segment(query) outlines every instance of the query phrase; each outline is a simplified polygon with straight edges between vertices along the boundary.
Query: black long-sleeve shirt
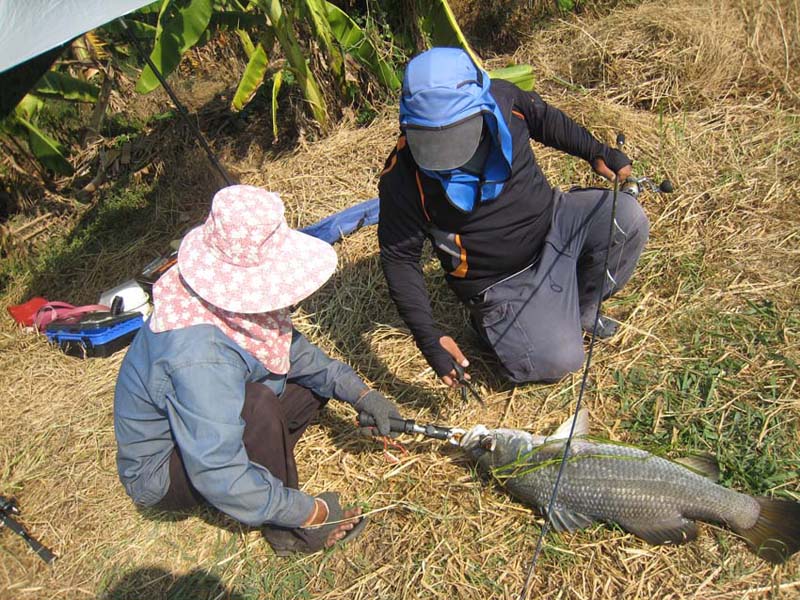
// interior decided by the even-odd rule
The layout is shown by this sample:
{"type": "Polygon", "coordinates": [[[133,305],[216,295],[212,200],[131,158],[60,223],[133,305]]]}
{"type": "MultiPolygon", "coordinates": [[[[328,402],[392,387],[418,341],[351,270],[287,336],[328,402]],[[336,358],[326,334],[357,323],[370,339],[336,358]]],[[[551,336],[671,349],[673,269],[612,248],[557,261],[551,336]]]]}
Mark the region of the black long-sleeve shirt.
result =
{"type": "Polygon", "coordinates": [[[379,182],[380,218],[378,231],[381,261],[391,296],[424,356],[440,377],[452,370],[451,356],[438,343],[444,334],[434,320],[420,264],[421,254],[425,239],[430,239],[452,290],[463,301],[536,261],[551,223],[554,192],[535,160],[529,141],[531,139],[589,161],[601,156],[610,166],[614,161],[608,156],[612,151],[561,111],[549,105],[536,93],[523,91],[509,81],[493,80],[490,91],[498,105],[512,136],[511,174],[496,199],[479,203],[473,212],[465,213],[450,205],[439,181],[425,175],[416,164],[402,134],[388,158],[379,182]]]}

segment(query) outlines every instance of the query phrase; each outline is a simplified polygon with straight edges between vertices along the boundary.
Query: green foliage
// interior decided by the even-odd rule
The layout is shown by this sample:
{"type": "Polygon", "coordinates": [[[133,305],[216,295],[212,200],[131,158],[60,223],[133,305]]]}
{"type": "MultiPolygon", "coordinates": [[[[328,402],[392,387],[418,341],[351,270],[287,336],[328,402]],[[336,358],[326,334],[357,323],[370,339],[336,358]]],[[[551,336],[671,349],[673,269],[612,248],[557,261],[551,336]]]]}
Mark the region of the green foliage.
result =
{"type": "Polygon", "coordinates": [[[75,78],[55,70],[51,70],[42,77],[33,89],[35,93],[39,95],[60,97],[67,100],[90,103],[96,102],[100,91],[98,87],[81,79],[75,78]]]}
{"type": "Polygon", "coordinates": [[[17,114],[14,132],[20,134],[20,128],[24,129],[27,133],[28,144],[32,154],[46,167],[58,173],[69,175],[74,171],[65,157],[65,150],[59,143],[26,119],[17,114]]]}
{"type": "MultiPolygon", "coordinates": [[[[144,22],[130,18],[126,18],[125,23],[133,35],[138,39],[147,39],[156,37],[157,27],[144,22]]],[[[104,25],[101,29],[107,33],[118,37],[121,39],[125,37],[125,33],[123,28],[117,19],[104,25]]]]}
{"type": "Polygon", "coordinates": [[[480,59],[473,51],[460,28],[446,0],[423,0],[418,24],[421,31],[427,39],[429,46],[440,46],[461,47],[467,52],[478,66],[482,66],[480,59]]]}
{"type": "Polygon", "coordinates": [[[532,65],[514,65],[490,71],[489,74],[492,79],[503,79],[512,82],[524,90],[529,91],[533,90],[535,79],[532,65]]]}
{"type": "Polygon", "coordinates": [[[39,128],[34,122],[44,103],[41,99],[29,94],[24,97],[13,113],[0,123],[0,132],[25,140],[31,153],[43,166],[57,173],[69,175],[74,171],[65,157],[65,151],[61,144],[39,128]]]}
{"type": "Polygon", "coordinates": [[[252,98],[262,83],[267,72],[269,64],[269,60],[266,49],[268,44],[263,41],[254,46],[247,65],[238,85],[232,101],[232,108],[237,111],[241,110],[252,98]]]}
{"type": "Polygon", "coordinates": [[[362,64],[369,68],[378,78],[382,85],[392,90],[398,90],[402,82],[395,68],[384,59],[376,45],[370,40],[365,31],[356,24],[346,13],[330,2],[323,2],[325,13],[336,39],[343,48],[345,52],[353,56],[362,64]]]}
{"type": "MultiPolygon", "coordinates": [[[[151,60],[165,78],[177,67],[183,54],[195,45],[208,26],[212,15],[212,0],[164,0],[162,4],[155,36],[155,44],[150,56],[151,60]]],[[[146,66],[137,82],[136,91],[140,93],[149,93],[161,85],[151,67],[146,66]]]]}
{"type": "Polygon", "coordinates": [[[316,42],[328,59],[328,64],[335,81],[341,92],[345,92],[348,85],[345,78],[344,61],[343,54],[335,40],[331,24],[327,16],[325,0],[302,0],[301,6],[307,21],[311,24],[316,36],[316,42]]]}
{"type": "Polygon", "coordinates": [[[315,119],[323,127],[327,126],[328,115],[327,104],[314,74],[307,63],[304,52],[297,39],[294,22],[290,13],[284,11],[278,0],[254,0],[265,11],[276,36],[282,48],[290,69],[294,74],[315,119]]]}
{"type": "Polygon", "coordinates": [[[283,80],[283,71],[279,71],[274,75],[271,97],[271,112],[273,127],[273,137],[278,138],[277,112],[278,104],[278,96],[283,80]]]}
{"type": "MultiPolygon", "coordinates": [[[[246,106],[269,77],[273,44],[277,40],[286,65],[272,78],[271,105],[274,134],[278,132],[277,116],[279,91],[283,85],[298,85],[315,120],[325,129],[329,119],[329,102],[355,103],[359,119],[365,119],[374,112],[367,97],[357,92],[357,78],[348,73],[345,56],[349,56],[375,77],[381,89],[395,92],[401,87],[402,73],[391,57],[398,61],[415,51],[406,32],[384,29],[376,36],[378,25],[366,18],[358,22],[328,0],[299,0],[285,7],[279,0],[160,0],[149,5],[124,21],[136,38],[153,38],[150,59],[163,76],[167,76],[177,68],[183,55],[194,46],[208,42],[216,30],[232,31],[238,36],[248,57],[248,63],[240,79],[231,103],[232,110],[240,111],[246,106]],[[308,57],[317,51],[329,77],[323,86],[308,57]],[[258,36],[258,43],[253,43],[251,33],[258,36]]],[[[32,155],[49,169],[65,175],[72,172],[63,147],[35,122],[41,104],[33,105],[31,98],[1,126],[5,133],[26,140],[32,155]]],[[[446,0],[417,0],[416,23],[422,36],[431,45],[460,46],[470,53],[477,65],[481,64],[458,25],[446,0]]],[[[97,102],[100,92],[98,86],[54,69],[45,75],[32,91],[38,96],[90,103],[97,102]]],[[[526,89],[531,89],[534,81],[531,66],[511,66],[490,72],[492,77],[507,79],[526,89]]],[[[157,88],[160,82],[151,68],[146,65],[137,80],[136,91],[147,94],[157,88]]],[[[115,21],[101,28],[107,36],[124,38],[123,28],[115,21]]],[[[108,44],[116,56],[128,56],[126,44],[112,42],[108,44]]]]}

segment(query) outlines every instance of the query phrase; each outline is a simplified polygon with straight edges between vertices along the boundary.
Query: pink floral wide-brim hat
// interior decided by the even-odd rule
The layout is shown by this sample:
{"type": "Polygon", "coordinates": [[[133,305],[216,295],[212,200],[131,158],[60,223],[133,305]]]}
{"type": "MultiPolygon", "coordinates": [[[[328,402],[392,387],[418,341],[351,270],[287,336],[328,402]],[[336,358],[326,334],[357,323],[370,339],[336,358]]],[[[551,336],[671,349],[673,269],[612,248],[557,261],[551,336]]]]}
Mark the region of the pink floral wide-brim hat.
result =
{"type": "Polygon", "coordinates": [[[268,312],[288,307],[307,297],[322,286],[336,270],[337,257],[334,249],[328,243],[290,228],[285,220],[283,203],[278,195],[255,186],[236,185],[220,189],[214,196],[210,214],[204,224],[190,231],[184,238],[179,248],[178,265],[181,276],[196,294],[209,303],[224,310],[247,314],[268,312]]]}

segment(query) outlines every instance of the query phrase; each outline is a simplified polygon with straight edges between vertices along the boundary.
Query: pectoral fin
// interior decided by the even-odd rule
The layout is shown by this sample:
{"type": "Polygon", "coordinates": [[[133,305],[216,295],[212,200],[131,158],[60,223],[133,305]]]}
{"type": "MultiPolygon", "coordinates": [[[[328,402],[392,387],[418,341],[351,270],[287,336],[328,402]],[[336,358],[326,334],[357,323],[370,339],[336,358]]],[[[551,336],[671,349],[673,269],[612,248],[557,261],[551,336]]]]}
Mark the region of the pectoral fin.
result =
{"type": "Polygon", "coordinates": [[[695,522],[679,516],[672,519],[665,519],[658,521],[639,521],[617,522],[623,529],[643,539],[649,543],[655,545],[671,544],[675,545],[682,544],[695,539],[697,535],[697,526],[695,522]]]}
{"type": "Polygon", "coordinates": [[[551,524],[556,531],[561,532],[567,531],[572,532],[576,530],[586,528],[595,522],[595,519],[586,515],[569,510],[565,508],[554,507],[550,517],[551,524]]]}

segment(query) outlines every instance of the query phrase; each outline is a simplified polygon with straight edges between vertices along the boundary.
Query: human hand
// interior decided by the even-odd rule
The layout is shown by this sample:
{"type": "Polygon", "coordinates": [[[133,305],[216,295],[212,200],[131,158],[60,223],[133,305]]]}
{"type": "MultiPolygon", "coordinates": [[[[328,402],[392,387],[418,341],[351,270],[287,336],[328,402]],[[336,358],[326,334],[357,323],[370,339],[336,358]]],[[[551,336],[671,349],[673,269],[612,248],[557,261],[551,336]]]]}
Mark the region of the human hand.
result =
{"type": "Polygon", "coordinates": [[[621,150],[611,148],[607,151],[608,164],[602,156],[595,157],[591,162],[594,171],[599,175],[613,182],[616,176],[618,181],[624,181],[632,172],[631,165],[631,161],[621,150]]]}
{"type": "Polygon", "coordinates": [[[375,426],[364,427],[360,428],[360,432],[365,435],[375,435],[375,428],[381,436],[393,435],[390,431],[390,418],[402,419],[395,404],[385,398],[382,394],[375,390],[369,390],[353,404],[354,408],[360,413],[364,413],[372,417],[375,422],[375,426]]]}
{"type": "Polygon", "coordinates": [[[616,177],[618,181],[623,181],[631,174],[632,169],[630,164],[626,165],[617,171],[616,173],[610,169],[602,158],[596,158],[593,163],[593,170],[599,175],[613,182],[616,177]]]}
{"type": "MultiPolygon", "coordinates": [[[[454,340],[449,336],[441,336],[439,340],[440,345],[448,352],[456,363],[464,368],[468,367],[470,363],[464,355],[454,340]]],[[[458,375],[454,369],[441,377],[441,380],[448,386],[452,388],[457,388],[461,385],[458,380],[458,375]]],[[[464,379],[471,379],[468,373],[464,373],[464,379]]]]}

